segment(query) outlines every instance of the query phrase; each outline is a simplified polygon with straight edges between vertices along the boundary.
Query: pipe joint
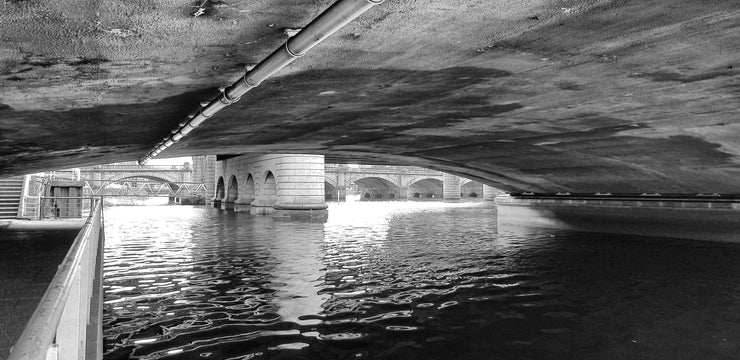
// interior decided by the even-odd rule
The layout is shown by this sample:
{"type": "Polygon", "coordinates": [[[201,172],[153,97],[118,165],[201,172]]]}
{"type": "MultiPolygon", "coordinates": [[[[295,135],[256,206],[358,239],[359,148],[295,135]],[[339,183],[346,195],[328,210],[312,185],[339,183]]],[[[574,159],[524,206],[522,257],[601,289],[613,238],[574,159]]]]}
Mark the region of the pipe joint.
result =
{"type": "Polygon", "coordinates": [[[242,79],[243,83],[250,88],[253,88],[259,86],[260,83],[252,84],[248,76],[250,74],[246,74],[242,79]]]}
{"type": "Polygon", "coordinates": [[[234,99],[228,96],[227,92],[223,91],[220,96],[219,99],[220,102],[226,105],[230,105],[240,100],[240,98],[236,98],[234,99]]]}
{"type": "Polygon", "coordinates": [[[304,56],[306,52],[298,53],[291,50],[290,45],[291,40],[288,40],[285,44],[285,49],[289,56],[290,56],[293,58],[298,58],[304,56]]]}

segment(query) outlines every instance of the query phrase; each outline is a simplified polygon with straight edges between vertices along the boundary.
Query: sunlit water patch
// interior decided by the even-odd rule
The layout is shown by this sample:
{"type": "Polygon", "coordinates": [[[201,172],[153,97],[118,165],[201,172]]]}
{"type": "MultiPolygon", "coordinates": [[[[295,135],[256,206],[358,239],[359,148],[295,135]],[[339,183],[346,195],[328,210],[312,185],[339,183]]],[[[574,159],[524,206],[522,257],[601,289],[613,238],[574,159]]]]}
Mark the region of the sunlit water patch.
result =
{"type": "Polygon", "coordinates": [[[331,203],[327,223],[238,214],[202,207],[175,206],[106,208],[105,291],[105,359],[117,359],[549,359],[670,359],[730,359],[740,353],[740,246],[725,244],[540,230],[497,228],[495,209],[488,204],[394,203],[331,203]]]}

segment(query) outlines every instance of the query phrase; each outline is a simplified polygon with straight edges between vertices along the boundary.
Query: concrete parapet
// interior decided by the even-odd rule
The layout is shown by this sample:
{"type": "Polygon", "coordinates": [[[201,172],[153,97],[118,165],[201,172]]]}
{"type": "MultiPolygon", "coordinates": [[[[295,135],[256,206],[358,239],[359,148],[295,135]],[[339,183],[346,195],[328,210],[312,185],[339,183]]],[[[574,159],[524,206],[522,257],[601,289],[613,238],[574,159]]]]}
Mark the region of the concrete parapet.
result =
{"type": "Polygon", "coordinates": [[[735,200],[717,201],[709,201],[701,199],[674,199],[656,198],[640,199],[618,198],[614,199],[600,198],[549,198],[500,196],[495,199],[498,210],[498,220],[500,225],[528,226],[611,233],[615,233],[730,242],[740,242],[740,201],[735,200]]]}

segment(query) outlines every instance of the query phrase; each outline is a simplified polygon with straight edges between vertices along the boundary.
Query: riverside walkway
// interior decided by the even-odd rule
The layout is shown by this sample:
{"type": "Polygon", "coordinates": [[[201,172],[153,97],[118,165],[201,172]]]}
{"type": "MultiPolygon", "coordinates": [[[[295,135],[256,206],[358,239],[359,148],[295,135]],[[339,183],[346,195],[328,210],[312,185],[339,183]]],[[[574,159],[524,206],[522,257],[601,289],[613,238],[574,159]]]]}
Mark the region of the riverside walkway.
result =
{"type": "Polygon", "coordinates": [[[3,325],[0,329],[0,359],[5,359],[8,355],[11,347],[19,337],[42,297],[74,240],[82,225],[80,222],[79,226],[65,229],[16,229],[0,228],[0,296],[0,321],[3,325]]]}

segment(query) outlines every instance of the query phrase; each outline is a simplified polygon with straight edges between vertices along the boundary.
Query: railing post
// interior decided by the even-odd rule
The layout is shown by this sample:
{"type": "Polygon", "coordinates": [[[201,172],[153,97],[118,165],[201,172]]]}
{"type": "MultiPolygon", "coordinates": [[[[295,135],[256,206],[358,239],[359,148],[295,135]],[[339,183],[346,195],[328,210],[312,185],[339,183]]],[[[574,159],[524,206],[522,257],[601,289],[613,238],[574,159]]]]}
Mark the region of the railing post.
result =
{"type": "Polygon", "coordinates": [[[26,196],[28,191],[29,185],[30,176],[25,174],[20,197],[19,205],[16,216],[17,218],[21,218],[24,217],[26,201],[26,196]]]}
{"type": "Polygon", "coordinates": [[[40,195],[39,198],[37,212],[37,220],[41,220],[43,218],[42,215],[42,205],[43,199],[40,195]]]}

